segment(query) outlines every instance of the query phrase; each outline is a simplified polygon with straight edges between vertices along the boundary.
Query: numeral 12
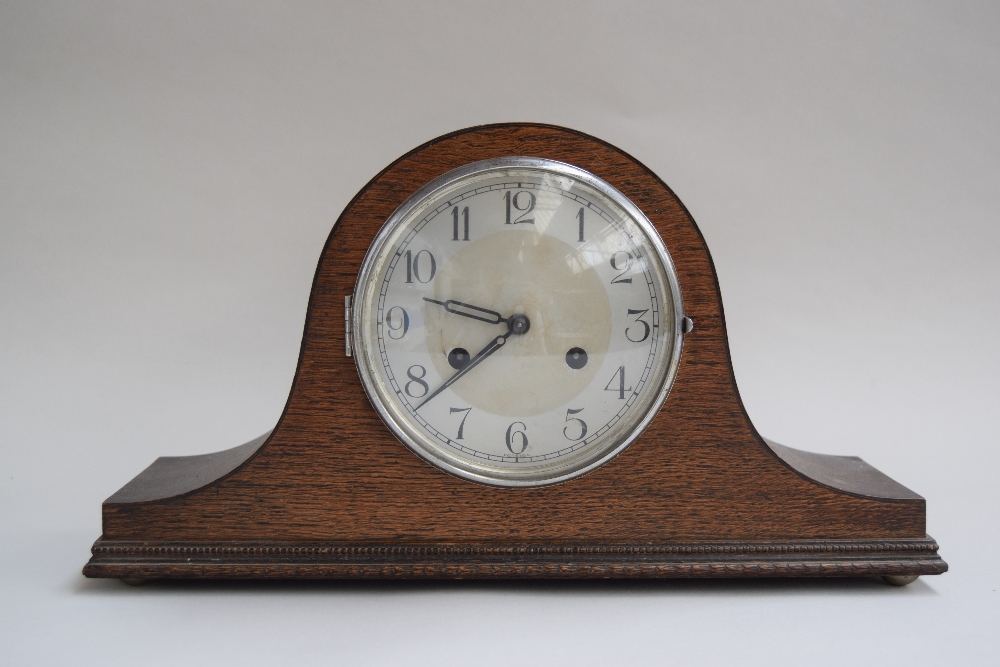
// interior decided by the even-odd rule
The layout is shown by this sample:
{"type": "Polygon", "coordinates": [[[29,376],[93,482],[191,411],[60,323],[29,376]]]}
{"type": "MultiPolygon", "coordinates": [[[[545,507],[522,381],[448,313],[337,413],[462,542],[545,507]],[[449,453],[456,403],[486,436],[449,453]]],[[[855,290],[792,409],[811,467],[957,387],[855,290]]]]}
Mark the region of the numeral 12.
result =
{"type": "Polygon", "coordinates": [[[536,198],[533,193],[526,191],[519,191],[512,195],[510,190],[507,190],[504,195],[506,210],[506,220],[505,224],[534,224],[534,218],[525,218],[534,208],[536,204],[536,198]],[[521,214],[512,220],[512,208],[515,213],[520,212],[521,214]],[[526,196],[526,200],[521,197],[526,196]]]}

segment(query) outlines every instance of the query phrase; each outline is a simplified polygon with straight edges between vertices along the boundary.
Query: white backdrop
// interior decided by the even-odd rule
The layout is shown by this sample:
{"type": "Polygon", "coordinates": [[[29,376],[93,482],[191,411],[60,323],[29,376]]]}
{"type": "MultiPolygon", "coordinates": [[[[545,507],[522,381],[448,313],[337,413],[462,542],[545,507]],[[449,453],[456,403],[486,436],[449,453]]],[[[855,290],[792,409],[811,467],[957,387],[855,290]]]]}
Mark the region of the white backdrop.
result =
{"type": "Polygon", "coordinates": [[[7,664],[292,664],[623,664],[626,660],[674,664],[935,663],[961,655],[969,665],[993,661],[998,610],[997,426],[1000,304],[1000,6],[992,2],[739,2],[475,3],[57,2],[0,0],[0,658],[7,664]],[[749,413],[762,434],[787,445],[822,453],[858,455],[928,499],[928,527],[953,570],[898,590],[874,581],[574,584],[256,585],[154,585],[132,590],[115,581],[88,581],[79,572],[100,529],[100,503],[158,456],[204,453],[239,445],[273,426],[283,406],[296,361],[312,273],[331,224],[353,195],[388,162],[429,139],[462,127],[498,121],[535,121],[565,125],[608,140],[654,169],[686,203],[707,239],[719,274],[736,374],[749,413]]]}

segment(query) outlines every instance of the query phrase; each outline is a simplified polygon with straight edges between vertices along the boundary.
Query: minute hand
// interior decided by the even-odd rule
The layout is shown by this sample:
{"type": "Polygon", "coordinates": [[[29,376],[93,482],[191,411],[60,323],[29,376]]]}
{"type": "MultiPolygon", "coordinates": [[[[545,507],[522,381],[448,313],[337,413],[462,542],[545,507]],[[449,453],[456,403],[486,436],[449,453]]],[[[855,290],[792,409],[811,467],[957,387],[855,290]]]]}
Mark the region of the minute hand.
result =
{"type": "Polygon", "coordinates": [[[514,332],[508,331],[507,333],[496,337],[485,347],[474,356],[465,367],[459,370],[414,408],[414,410],[418,410],[428,402],[450,386],[484,360],[503,346],[507,338],[514,332]]]}

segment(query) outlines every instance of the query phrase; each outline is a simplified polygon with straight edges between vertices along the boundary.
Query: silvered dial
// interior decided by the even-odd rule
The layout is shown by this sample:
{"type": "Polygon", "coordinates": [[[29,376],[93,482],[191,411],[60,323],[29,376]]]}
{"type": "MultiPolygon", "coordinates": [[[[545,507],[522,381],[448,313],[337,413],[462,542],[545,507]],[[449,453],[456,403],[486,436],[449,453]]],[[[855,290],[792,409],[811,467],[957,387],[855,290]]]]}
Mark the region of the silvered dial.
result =
{"type": "Polygon", "coordinates": [[[409,198],[386,222],[365,257],[354,297],[353,335],[358,369],[371,402],[394,433],[417,454],[445,470],[479,482],[504,486],[537,486],[570,479],[603,464],[623,450],[648,423],[667,395],[680,356],[682,307],[671,259],[649,220],[628,199],[600,178],[570,165],[536,158],[505,158],[471,164],[436,179],[409,198]]]}

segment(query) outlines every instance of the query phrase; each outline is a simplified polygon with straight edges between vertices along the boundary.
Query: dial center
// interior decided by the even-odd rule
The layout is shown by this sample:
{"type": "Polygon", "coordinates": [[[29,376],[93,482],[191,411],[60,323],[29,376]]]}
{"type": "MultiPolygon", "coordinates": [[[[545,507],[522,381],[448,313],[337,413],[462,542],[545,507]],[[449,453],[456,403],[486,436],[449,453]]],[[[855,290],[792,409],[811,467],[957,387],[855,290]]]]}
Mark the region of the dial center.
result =
{"type": "Polygon", "coordinates": [[[522,335],[528,332],[530,328],[530,320],[526,315],[518,313],[511,316],[508,320],[508,328],[511,333],[515,335],[522,335]]]}
{"type": "Polygon", "coordinates": [[[457,370],[448,355],[457,348],[474,353],[500,334],[507,336],[505,345],[449,388],[462,402],[486,413],[522,418],[542,414],[571,400],[590,385],[609,351],[612,325],[611,307],[605,287],[593,264],[591,253],[608,254],[597,245],[603,237],[597,236],[592,244],[579,247],[535,230],[505,229],[465,243],[445,261],[439,261],[428,293],[421,293],[422,313],[427,348],[440,378],[449,378],[457,370]],[[566,364],[566,352],[574,348],[585,349],[590,361],[578,370],[566,364]]]}

